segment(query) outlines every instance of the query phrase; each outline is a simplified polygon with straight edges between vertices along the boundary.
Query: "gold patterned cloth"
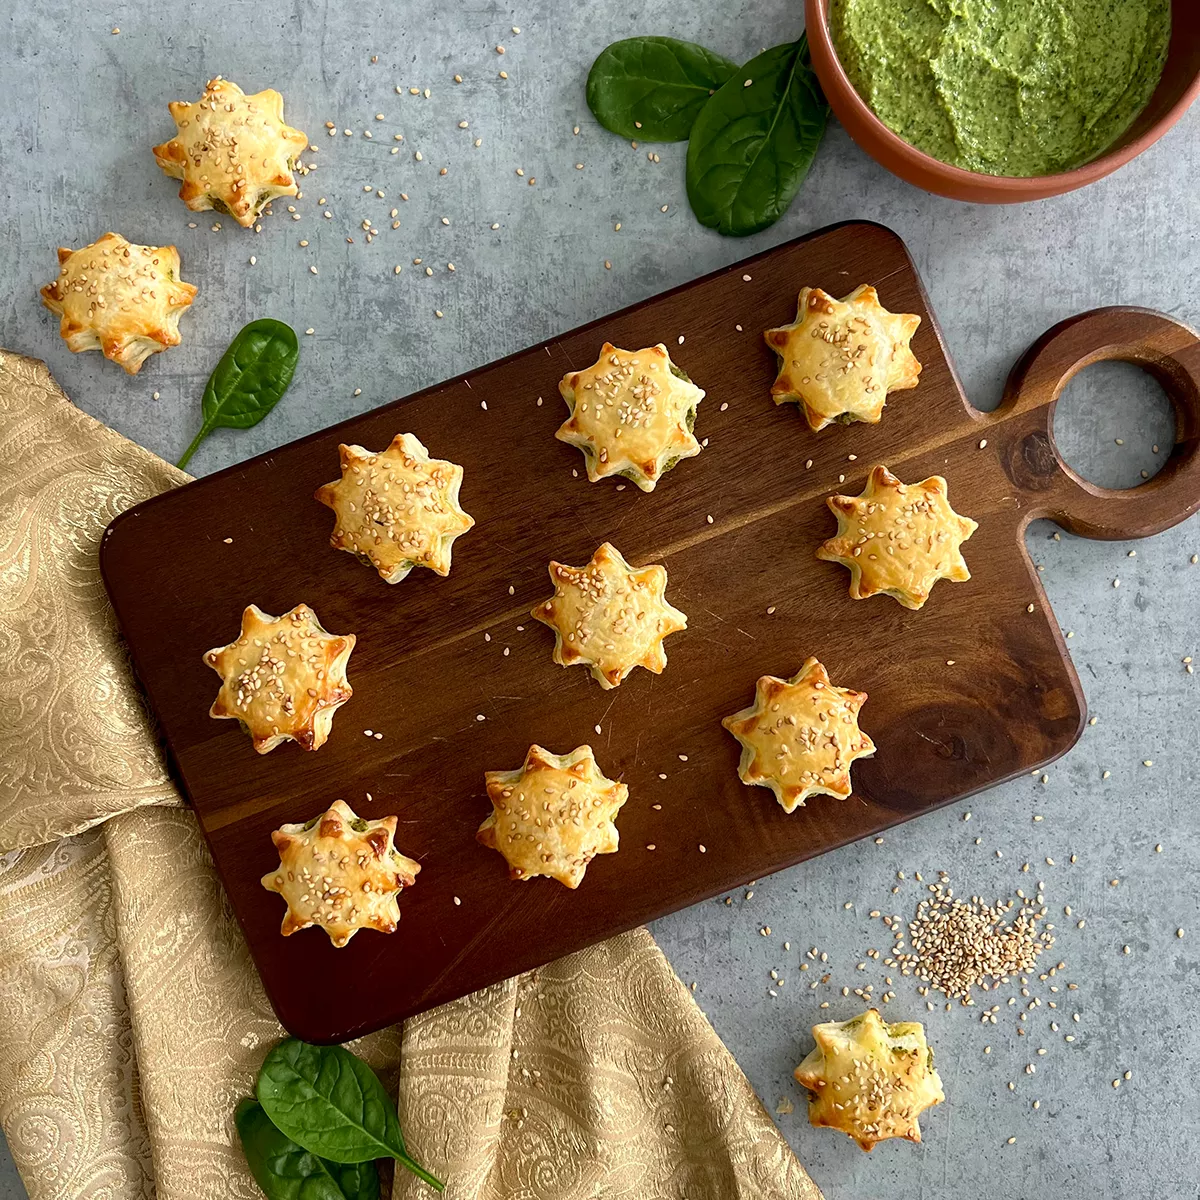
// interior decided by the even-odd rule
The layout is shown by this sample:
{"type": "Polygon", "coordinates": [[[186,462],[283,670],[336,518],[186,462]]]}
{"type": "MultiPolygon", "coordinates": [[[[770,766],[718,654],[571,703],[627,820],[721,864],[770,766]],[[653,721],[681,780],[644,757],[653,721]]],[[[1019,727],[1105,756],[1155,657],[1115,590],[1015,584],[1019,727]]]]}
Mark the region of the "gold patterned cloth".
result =
{"type": "MultiPolygon", "coordinates": [[[[193,817],[172,786],[130,673],[99,576],[96,549],[105,527],[123,509],[188,477],[70,406],[43,364],[0,350],[0,1121],[32,1200],[249,1200],[259,1196],[233,1135],[232,1114],[272,1042],[282,1037],[193,817]]],[[[395,1092],[410,1151],[444,1180],[451,1200],[589,1200],[597,1196],[643,1200],[820,1200],[819,1193],[770,1120],[743,1075],[645,930],[638,930],[464,998],[353,1044],[395,1092]]],[[[392,1200],[432,1195],[424,1185],[399,1171],[392,1200]]]]}

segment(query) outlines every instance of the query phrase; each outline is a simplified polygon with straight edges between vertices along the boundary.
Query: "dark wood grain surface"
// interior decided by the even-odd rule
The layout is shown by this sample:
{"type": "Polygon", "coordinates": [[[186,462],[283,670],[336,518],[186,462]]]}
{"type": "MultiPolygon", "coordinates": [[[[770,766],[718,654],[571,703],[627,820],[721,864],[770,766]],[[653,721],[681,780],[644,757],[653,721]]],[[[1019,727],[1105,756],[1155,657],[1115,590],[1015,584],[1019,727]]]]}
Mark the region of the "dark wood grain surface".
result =
{"type": "Polygon", "coordinates": [[[144,503],[115,521],[102,548],[102,572],[180,784],[194,805],[272,1003],[286,1028],[310,1041],[343,1041],[1037,767],[1069,749],[1085,720],[1082,692],[1022,539],[1029,520],[1045,515],[1088,537],[1141,537],[1167,528],[1200,507],[1200,343],[1187,327],[1144,309],[1100,309],[1052,329],[1018,363],[999,411],[980,414],[966,403],[904,244],[884,227],[854,222],[803,238],[499,362],[144,503]],[[875,284],[886,307],[923,316],[912,347],[924,366],[919,388],[892,396],[881,423],[810,432],[793,406],[776,408],[767,393],[776,367],[761,330],[793,320],[798,289],[817,285],[840,297],[863,281],[875,284]],[[419,571],[392,588],[352,557],[327,546],[332,516],[311,494],[338,474],[338,442],[381,448],[404,430],[466,469],[461,501],[478,525],[456,543],[450,577],[419,571]],[[305,601],[330,631],[359,636],[348,670],[355,696],[337,713],[329,742],[315,754],[287,745],[260,757],[236,724],[207,718],[218,681],[200,655],[235,638],[246,603],[277,614],[305,601]],[[650,495],[617,480],[588,484],[581,454],[552,437],[565,415],[557,380],[594,361],[604,339],[631,349],[661,341],[706,393],[696,424],[705,452],[678,465],[650,495]],[[282,823],[308,819],[340,797],[365,816],[399,815],[397,846],[423,864],[394,936],[365,931],[340,951],[317,929],[281,938],[282,903],[258,882],[278,861],[268,833],[282,823]],[[546,879],[511,883],[503,859],[473,839],[489,809],[482,772],[517,767],[532,741],[561,754],[586,741],[607,774],[630,785],[619,821],[621,852],[594,860],[577,892],[546,879]],[[908,481],[944,474],[954,508],[980,523],[964,551],[973,579],[939,583],[922,611],[909,611],[887,597],[851,601],[846,570],[813,557],[836,525],[823,500],[834,490],[856,494],[876,461],[908,481]],[[788,816],[768,791],[739,783],[737,745],[718,722],[751,701],[759,674],[792,675],[810,654],[823,660],[836,683],[869,692],[860,722],[879,750],[854,766],[855,794],[845,802],[822,796],[788,816]],[[660,677],[638,669],[614,692],[550,661],[554,635],[527,615],[549,593],[548,560],[582,563],[607,539],[634,563],[664,562],[669,572],[668,599],[688,615],[689,629],[668,640],[669,666],[660,677]],[[1087,485],[1061,463],[1052,440],[1053,401],[1074,370],[1104,357],[1139,362],[1160,378],[1178,409],[1176,444],[1161,475],[1130,493],[1087,485]]]}

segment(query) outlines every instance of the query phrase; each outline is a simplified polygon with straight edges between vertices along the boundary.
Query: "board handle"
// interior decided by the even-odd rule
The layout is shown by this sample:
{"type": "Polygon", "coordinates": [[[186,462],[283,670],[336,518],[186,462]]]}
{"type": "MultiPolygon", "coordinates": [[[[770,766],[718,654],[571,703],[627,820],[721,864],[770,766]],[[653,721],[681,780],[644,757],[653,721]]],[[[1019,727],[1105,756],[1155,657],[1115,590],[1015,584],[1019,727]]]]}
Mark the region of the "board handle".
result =
{"type": "Polygon", "coordinates": [[[1108,306],[1060,322],[1035,342],[1015,365],[1009,377],[1001,405],[992,416],[1005,422],[1002,461],[1010,480],[1026,494],[1025,520],[1046,516],[1074,534],[1096,539],[1130,539],[1153,535],[1181,522],[1200,507],[1200,336],[1184,324],[1151,309],[1108,306]],[[1079,476],[1063,459],[1054,440],[1053,419],[1057,398],[1074,375],[1093,363],[1113,360],[1135,364],[1150,373],[1161,385],[1175,409],[1175,437],[1163,469],[1150,480],[1130,489],[1102,489],[1079,476]]]}

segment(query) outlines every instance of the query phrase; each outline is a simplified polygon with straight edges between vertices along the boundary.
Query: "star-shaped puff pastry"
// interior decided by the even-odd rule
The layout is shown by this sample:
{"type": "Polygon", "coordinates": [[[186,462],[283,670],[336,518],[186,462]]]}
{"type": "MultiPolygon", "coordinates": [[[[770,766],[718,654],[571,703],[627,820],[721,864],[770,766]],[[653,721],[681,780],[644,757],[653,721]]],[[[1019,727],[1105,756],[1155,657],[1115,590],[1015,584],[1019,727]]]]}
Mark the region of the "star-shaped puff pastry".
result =
{"type": "Polygon", "coordinates": [[[414,883],[421,866],[395,848],[393,841],[397,824],[396,815],[369,821],[359,816],[340,798],[322,814],[305,823],[285,824],[270,834],[280,857],[280,866],[262,877],[263,887],[282,896],[288,904],[280,932],[285,937],[316,924],[325,930],[336,948],[344,947],[360,928],[373,928],[387,934],[395,931],[399,920],[398,892],[414,883]]]}
{"type": "Polygon", "coordinates": [[[558,386],[571,414],[554,436],[584,452],[589,481],[595,482],[612,475],[626,476],[644,492],[652,491],[663,474],[681,459],[699,454],[702,447],[692,433],[697,406],[705,394],[672,361],[663,343],[636,351],[624,351],[605,341],[596,364],[583,370],[565,375],[558,386]]]}
{"type": "Polygon", "coordinates": [[[121,365],[129,374],[136,374],[149,356],[181,343],[178,323],[185,309],[192,304],[198,288],[179,279],[180,258],[175,246],[156,247],[132,244],[120,235],[109,231],[94,243],[77,250],[59,247],[60,277],[40,290],[44,305],[60,317],[60,334],[72,352],[100,349],[105,357],[121,365]]]}
{"type": "Polygon", "coordinates": [[[555,594],[532,609],[531,616],[555,630],[554,661],[560,665],[589,665],[593,677],[607,690],[618,686],[637,665],[660,675],[668,662],[662,641],[669,635],[686,628],[686,615],[665,601],[666,569],[659,564],[634,569],[614,546],[605,541],[585,567],[574,567],[552,561],[548,567],[555,594]]]}
{"type": "Polygon", "coordinates": [[[309,607],[302,603],[276,619],[252,604],[243,611],[241,633],[234,643],[205,652],[204,662],[222,676],[222,685],[210,711],[210,717],[238,719],[252,738],[255,750],[264,755],[286,740],[296,741],[304,750],[317,750],[328,739],[335,711],[353,695],[346,676],[347,663],[356,642],[355,634],[333,635],[325,630],[309,607]]]}
{"type": "Polygon", "coordinates": [[[921,1022],[885,1023],[873,1007],[851,1021],[820,1023],[811,1028],[817,1045],[793,1073],[797,1081],[813,1093],[809,1106],[810,1124],[843,1130],[868,1152],[880,1141],[902,1137],[918,1144],[921,1140],[918,1118],[924,1110],[943,1101],[945,1096],[921,1022]]]}
{"type": "Polygon", "coordinates": [[[490,771],[485,773],[486,789],[494,808],[476,833],[480,844],[498,850],[508,862],[510,878],[527,880],[538,875],[550,876],[573,890],[582,881],[589,862],[597,855],[618,852],[618,832],[613,820],[628,796],[627,785],[604,777],[588,744],[562,756],[554,755],[536,744],[531,746],[522,767],[514,771],[490,771]]]}
{"type": "Polygon", "coordinates": [[[329,544],[355,555],[376,568],[380,577],[390,584],[403,580],[415,566],[424,566],[444,577],[450,572],[453,540],[473,527],[474,521],[458,504],[463,468],[449,461],[432,459],[418,437],[406,433],[396,435],[386,450],[376,454],[356,445],[339,445],[342,479],[319,487],[314,498],[334,510],[336,520],[329,544]]]}
{"type": "Polygon", "coordinates": [[[825,667],[815,658],[810,658],[790,681],[767,675],[758,679],[754,704],[721,722],[743,746],[738,772],[743,784],[769,787],[787,813],[804,804],[808,796],[820,793],[846,799],[852,792],[850,767],[856,759],[873,755],[876,746],[858,726],[858,714],[868,694],[832,685],[825,667]]]}
{"type": "Polygon", "coordinates": [[[764,337],[780,358],[778,376],[770,391],[777,404],[794,401],[801,405],[811,429],[818,432],[833,421],[879,423],[888,392],[915,388],[922,368],[910,349],[910,342],[921,321],[918,315],[891,313],[880,304],[877,291],[871,285],[861,285],[842,300],[836,300],[819,288],[803,288],[799,294],[797,316],[794,324],[766,331],[764,337]]]}
{"type": "Polygon", "coordinates": [[[935,475],[911,486],[903,483],[879,464],[871,469],[865,489],[858,497],[835,495],[827,498],[827,504],[838,520],[838,532],[815,552],[819,559],[841,563],[851,571],[850,596],[857,600],[885,592],[909,609],[921,609],[937,580],[967,581],[971,577],[960,548],[978,527],[976,522],[954,512],[949,503],[946,479],[935,475]]]}
{"type": "Polygon", "coordinates": [[[277,196],[295,196],[299,190],[293,172],[299,155],[309,143],[306,134],[283,123],[283,97],[272,88],[247,96],[238,85],[218,76],[207,83],[199,102],[172,101],[168,106],[178,128],[175,138],[152,148],[156,161],[167,175],[183,181],[178,195],[192,211],[213,209],[231,216],[243,227],[251,227],[266,205],[277,196]]]}

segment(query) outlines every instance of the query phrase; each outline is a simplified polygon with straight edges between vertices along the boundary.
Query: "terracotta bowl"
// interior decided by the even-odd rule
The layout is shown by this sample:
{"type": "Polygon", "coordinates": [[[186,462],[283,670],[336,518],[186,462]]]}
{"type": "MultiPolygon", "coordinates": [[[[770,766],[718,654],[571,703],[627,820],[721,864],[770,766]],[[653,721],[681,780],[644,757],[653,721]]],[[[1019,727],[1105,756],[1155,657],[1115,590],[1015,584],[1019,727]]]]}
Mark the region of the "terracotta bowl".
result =
{"type": "Polygon", "coordinates": [[[1115,171],[1162,137],[1180,118],[1200,91],[1200,4],[1195,0],[1172,0],[1172,32],[1163,76],[1149,103],[1116,144],[1097,159],[1064,173],[1032,177],[1006,177],[970,172],[932,158],[898,137],[875,115],[851,84],[836,54],[828,26],[829,0],[805,0],[806,24],[813,65],[832,110],[855,141],[879,163],[903,179],[923,189],[955,199],[983,203],[1011,203],[1045,198],[1083,187],[1115,171]]]}

